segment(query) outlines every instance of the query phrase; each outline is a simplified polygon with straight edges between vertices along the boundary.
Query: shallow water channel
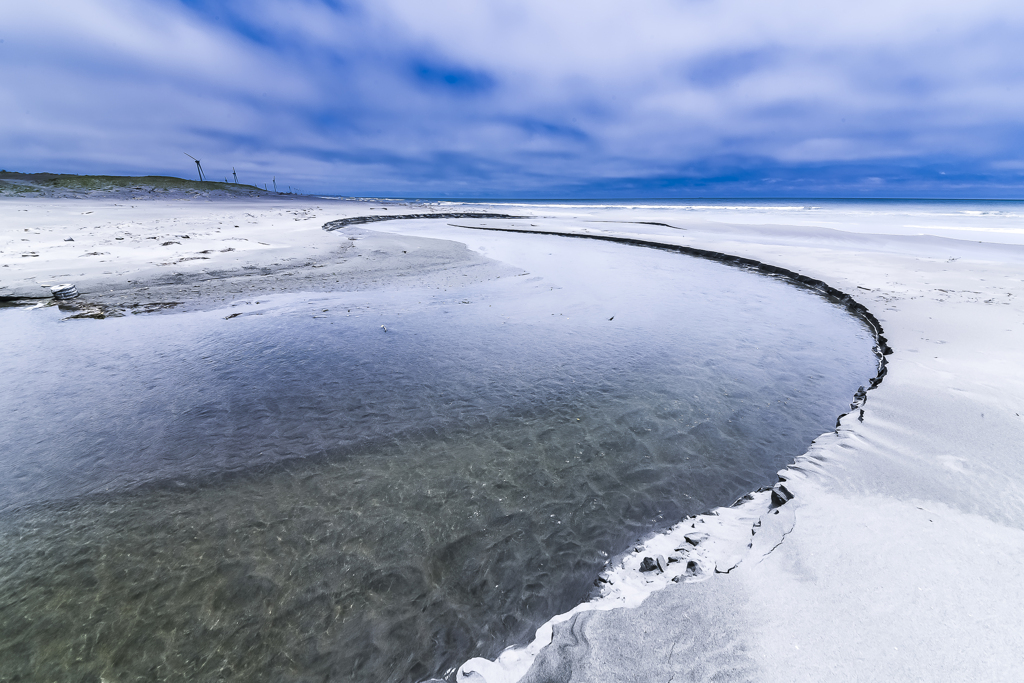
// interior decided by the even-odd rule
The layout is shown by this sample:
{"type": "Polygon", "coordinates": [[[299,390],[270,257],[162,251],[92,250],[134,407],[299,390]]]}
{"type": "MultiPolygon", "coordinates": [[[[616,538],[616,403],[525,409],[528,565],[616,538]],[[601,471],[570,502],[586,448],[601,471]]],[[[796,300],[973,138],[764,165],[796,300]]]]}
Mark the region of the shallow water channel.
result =
{"type": "Polygon", "coordinates": [[[228,310],[64,321],[56,308],[0,310],[0,412],[0,680],[121,680],[414,681],[445,675],[471,656],[494,656],[508,645],[527,642],[539,624],[585,599],[605,562],[644,534],[762,487],[846,410],[856,389],[876,373],[870,333],[861,323],[819,296],[781,281],[674,253],[566,238],[491,234],[473,240],[528,273],[460,290],[416,289],[271,297],[228,310]]]}

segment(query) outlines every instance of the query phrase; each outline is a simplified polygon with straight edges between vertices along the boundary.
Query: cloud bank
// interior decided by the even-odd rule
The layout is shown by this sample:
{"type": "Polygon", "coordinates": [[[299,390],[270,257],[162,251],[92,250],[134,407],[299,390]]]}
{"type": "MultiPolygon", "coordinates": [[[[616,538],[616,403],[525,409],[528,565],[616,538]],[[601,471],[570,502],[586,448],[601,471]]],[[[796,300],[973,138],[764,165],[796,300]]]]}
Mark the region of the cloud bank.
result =
{"type": "Polygon", "coordinates": [[[0,165],[10,170],[189,175],[195,168],[183,152],[200,157],[211,178],[229,177],[233,166],[242,182],[289,184],[304,191],[351,195],[537,197],[806,196],[1024,196],[1024,3],[1004,0],[945,1],[647,0],[640,3],[519,0],[233,1],[39,0],[0,6],[0,165]]]}

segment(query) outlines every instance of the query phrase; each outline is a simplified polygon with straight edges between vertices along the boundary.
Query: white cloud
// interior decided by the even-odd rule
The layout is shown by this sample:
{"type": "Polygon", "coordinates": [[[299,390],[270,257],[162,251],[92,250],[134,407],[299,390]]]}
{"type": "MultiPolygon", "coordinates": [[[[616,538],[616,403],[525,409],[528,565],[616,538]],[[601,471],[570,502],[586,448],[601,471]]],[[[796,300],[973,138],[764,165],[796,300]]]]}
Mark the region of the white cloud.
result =
{"type": "Polygon", "coordinates": [[[183,145],[234,166],[296,174],[301,183],[343,191],[357,182],[367,191],[465,180],[483,187],[607,178],[681,175],[701,167],[727,168],[729,164],[858,164],[957,157],[999,171],[998,160],[1019,156],[1024,66],[1017,57],[1024,42],[1024,4],[1005,0],[820,2],[797,0],[649,0],[643,3],[518,0],[378,0],[340,5],[319,1],[221,3],[214,14],[168,1],[44,0],[0,6],[0,103],[7,113],[0,137],[9,167],[124,171],[173,170],[183,145]],[[441,175],[429,169],[448,158],[441,175]]]}

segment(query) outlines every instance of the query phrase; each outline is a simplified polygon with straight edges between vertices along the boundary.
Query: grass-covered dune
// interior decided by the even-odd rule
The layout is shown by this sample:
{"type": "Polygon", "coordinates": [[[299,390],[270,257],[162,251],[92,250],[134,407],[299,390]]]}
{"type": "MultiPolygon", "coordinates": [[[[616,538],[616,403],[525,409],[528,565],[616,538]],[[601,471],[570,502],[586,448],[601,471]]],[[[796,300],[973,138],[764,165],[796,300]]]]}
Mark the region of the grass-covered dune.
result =
{"type": "Polygon", "coordinates": [[[21,173],[2,170],[0,174],[0,196],[38,196],[42,197],[121,196],[251,196],[273,194],[255,186],[230,183],[191,180],[166,176],[118,176],[41,173],[21,173]]]}

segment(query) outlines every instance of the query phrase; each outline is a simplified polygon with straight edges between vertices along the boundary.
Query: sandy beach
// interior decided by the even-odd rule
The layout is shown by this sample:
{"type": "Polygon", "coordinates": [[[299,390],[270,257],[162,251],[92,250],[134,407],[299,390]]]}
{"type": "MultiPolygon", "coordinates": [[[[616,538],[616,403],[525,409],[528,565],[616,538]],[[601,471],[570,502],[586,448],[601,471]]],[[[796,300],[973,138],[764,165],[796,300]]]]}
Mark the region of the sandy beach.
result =
{"type": "Polygon", "coordinates": [[[168,309],[206,310],[263,293],[280,292],[355,291],[370,287],[399,286],[406,281],[442,288],[453,277],[462,284],[495,276],[488,268],[495,265],[457,243],[381,234],[357,225],[333,233],[321,229],[325,222],[358,215],[394,212],[404,207],[371,202],[324,200],[280,196],[241,200],[229,197],[161,199],[134,198],[130,195],[111,199],[8,199],[3,202],[4,232],[2,239],[0,299],[50,301],[49,286],[71,281],[83,296],[63,305],[76,315],[95,317],[168,309]]]}
{"type": "Polygon", "coordinates": [[[862,212],[792,209],[564,204],[422,204],[283,196],[147,199],[123,197],[43,198],[20,197],[0,199],[0,295],[6,303],[55,305],[46,287],[73,282],[82,297],[59,305],[73,318],[256,306],[260,294],[391,288],[411,285],[436,288],[520,274],[516,264],[477,247],[482,228],[614,236],[730,254],[794,271],[848,293],[878,319],[891,348],[884,380],[779,476],[785,486],[760,492],[736,507],[710,511],[642,543],[608,567],[602,597],[550,621],[529,646],[507,651],[498,661],[470,660],[456,674],[459,681],[760,680],[1013,680],[1024,648],[1024,586],[1019,578],[1024,559],[1024,233],[1020,213],[934,209],[915,216],[902,207],[862,212]],[[524,216],[516,219],[434,218],[377,221],[325,231],[324,224],[356,216],[472,212],[524,216]],[[675,555],[684,561],[641,572],[645,558],[675,555]]]}

